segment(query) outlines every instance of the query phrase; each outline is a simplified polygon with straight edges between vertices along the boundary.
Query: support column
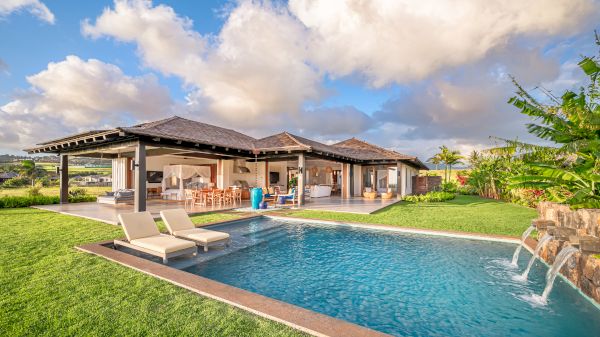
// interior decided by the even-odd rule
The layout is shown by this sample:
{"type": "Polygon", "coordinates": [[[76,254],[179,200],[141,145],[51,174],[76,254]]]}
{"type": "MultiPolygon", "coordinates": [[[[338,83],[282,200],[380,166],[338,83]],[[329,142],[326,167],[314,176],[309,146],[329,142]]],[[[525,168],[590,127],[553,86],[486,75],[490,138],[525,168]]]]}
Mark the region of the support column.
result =
{"type": "Polygon", "coordinates": [[[401,175],[402,179],[401,190],[401,196],[405,196],[406,194],[406,189],[408,182],[407,183],[406,165],[402,165],[401,168],[401,175]]]}
{"type": "Polygon", "coordinates": [[[146,185],[146,151],[145,144],[139,142],[135,150],[135,158],[134,179],[135,189],[134,208],[134,212],[141,212],[146,211],[146,192],[147,194],[146,185]]]}
{"type": "Polygon", "coordinates": [[[267,188],[269,188],[270,184],[269,164],[268,161],[269,160],[265,160],[264,164],[265,184],[264,186],[267,188]]]}
{"type": "Polygon", "coordinates": [[[304,153],[300,153],[298,156],[298,175],[297,179],[298,199],[298,205],[300,206],[304,205],[304,201],[305,179],[305,157],[304,153]]]}
{"type": "Polygon", "coordinates": [[[69,189],[68,166],[68,155],[62,154],[60,157],[59,175],[60,179],[60,189],[59,193],[60,197],[60,204],[67,204],[68,202],[69,189]]]}
{"type": "Polygon", "coordinates": [[[349,170],[349,180],[348,187],[349,185],[348,192],[348,198],[352,198],[354,194],[354,165],[352,164],[348,164],[349,170]]]}
{"type": "Polygon", "coordinates": [[[402,199],[401,190],[401,186],[403,182],[403,180],[401,174],[401,164],[398,162],[397,161],[396,168],[396,191],[397,199],[402,199]]]}

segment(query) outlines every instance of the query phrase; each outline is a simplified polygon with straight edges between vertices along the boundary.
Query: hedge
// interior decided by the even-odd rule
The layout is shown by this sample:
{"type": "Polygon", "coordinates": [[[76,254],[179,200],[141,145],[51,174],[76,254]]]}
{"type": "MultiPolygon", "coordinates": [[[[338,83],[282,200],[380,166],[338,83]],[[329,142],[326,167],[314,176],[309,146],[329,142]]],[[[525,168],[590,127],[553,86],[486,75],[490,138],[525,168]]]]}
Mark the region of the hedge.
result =
{"type": "MultiPolygon", "coordinates": [[[[60,196],[5,196],[0,198],[0,208],[14,208],[27,207],[35,205],[41,205],[56,204],[60,203],[60,196]]],[[[81,202],[85,202],[96,201],[96,196],[90,195],[86,195],[82,196],[69,196],[69,202],[74,203],[81,202]]]]}
{"type": "Polygon", "coordinates": [[[426,194],[418,195],[410,195],[405,197],[404,200],[406,201],[418,203],[421,202],[441,202],[454,199],[456,194],[448,192],[437,192],[433,191],[435,192],[430,192],[426,194]]]}

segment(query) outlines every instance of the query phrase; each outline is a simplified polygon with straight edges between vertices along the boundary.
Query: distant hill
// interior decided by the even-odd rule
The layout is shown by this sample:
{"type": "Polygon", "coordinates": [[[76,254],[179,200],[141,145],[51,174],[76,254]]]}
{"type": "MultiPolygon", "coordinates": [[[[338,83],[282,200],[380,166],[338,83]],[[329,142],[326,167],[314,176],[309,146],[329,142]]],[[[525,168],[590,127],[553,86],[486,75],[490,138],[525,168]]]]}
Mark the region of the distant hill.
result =
{"type": "MultiPolygon", "coordinates": [[[[34,157],[30,156],[22,156],[6,154],[2,154],[0,157],[0,164],[9,164],[18,163],[24,160],[32,160],[37,163],[58,163],[60,159],[59,156],[54,155],[52,156],[38,156],[34,157]]],[[[77,166],[85,166],[89,168],[110,168],[113,162],[109,159],[90,158],[78,157],[71,157],[69,160],[70,165],[77,166]]]]}

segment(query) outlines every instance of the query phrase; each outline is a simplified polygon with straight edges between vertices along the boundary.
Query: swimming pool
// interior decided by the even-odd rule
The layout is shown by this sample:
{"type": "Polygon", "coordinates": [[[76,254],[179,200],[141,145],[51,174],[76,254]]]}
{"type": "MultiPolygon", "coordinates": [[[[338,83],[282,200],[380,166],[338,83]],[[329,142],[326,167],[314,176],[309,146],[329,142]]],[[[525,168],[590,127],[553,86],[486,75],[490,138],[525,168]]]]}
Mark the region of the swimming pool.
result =
{"type": "Polygon", "coordinates": [[[512,257],[515,245],[507,243],[432,236],[360,228],[348,226],[291,222],[264,217],[212,227],[216,230],[231,232],[235,240],[246,243],[238,249],[184,269],[189,272],[383,332],[399,336],[589,336],[592,331],[600,331],[600,311],[574,289],[561,279],[557,280],[547,306],[535,306],[521,298],[534,293],[541,293],[545,285],[546,266],[537,261],[531,272],[528,284],[513,281],[511,276],[521,272],[531,255],[522,253],[518,270],[511,270],[503,263],[512,257]]]}

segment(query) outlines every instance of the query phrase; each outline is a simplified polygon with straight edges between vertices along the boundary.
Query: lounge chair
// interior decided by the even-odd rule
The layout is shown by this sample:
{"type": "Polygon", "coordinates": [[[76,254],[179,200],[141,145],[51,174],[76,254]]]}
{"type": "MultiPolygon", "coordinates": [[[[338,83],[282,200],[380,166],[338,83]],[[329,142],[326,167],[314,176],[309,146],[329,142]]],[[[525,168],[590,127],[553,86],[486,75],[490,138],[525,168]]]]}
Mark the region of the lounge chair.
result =
{"type": "Polygon", "coordinates": [[[170,235],[160,233],[152,216],[149,212],[140,212],[136,213],[127,213],[119,214],[118,217],[126,236],[127,241],[119,240],[114,240],[115,246],[122,246],[156,256],[162,257],[163,263],[167,263],[169,258],[187,254],[197,254],[197,248],[194,242],[177,238],[170,235]]]}
{"type": "Polygon", "coordinates": [[[160,214],[170,234],[183,239],[191,240],[204,247],[204,252],[208,251],[209,246],[219,244],[224,244],[229,247],[230,241],[230,234],[201,228],[196,228],[184,209],[161,210],[160,214]]]}

